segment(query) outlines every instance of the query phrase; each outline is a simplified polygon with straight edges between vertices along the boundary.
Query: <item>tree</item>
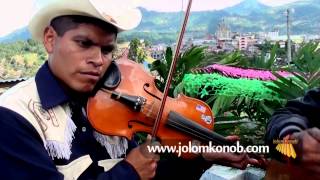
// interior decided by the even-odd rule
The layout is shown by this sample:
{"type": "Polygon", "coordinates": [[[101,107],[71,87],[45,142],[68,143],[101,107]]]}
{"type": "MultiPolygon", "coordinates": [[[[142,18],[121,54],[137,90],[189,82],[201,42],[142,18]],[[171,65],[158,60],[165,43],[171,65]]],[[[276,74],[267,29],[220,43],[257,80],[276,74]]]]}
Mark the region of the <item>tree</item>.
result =
{"type": "Polygon", "coordinates": [[[138,39],[136,38],[132,40],[131,41],[129,45],[129,59],[130,59],[139,63],[143,63],[146,57],[146,55],[144,47],[145,47],[144,43],[143,43],[138,39]]]}

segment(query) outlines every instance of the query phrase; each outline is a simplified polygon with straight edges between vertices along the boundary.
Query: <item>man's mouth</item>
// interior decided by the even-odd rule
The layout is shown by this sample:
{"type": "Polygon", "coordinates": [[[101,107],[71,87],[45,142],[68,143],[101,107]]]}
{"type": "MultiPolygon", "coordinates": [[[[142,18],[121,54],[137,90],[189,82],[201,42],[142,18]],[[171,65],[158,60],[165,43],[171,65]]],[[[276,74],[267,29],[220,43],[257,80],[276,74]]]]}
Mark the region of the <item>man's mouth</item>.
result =
{"type": "Polygon", "coordinates": [[[81,72],[80,74],[90,79],[97,80],[99,80],[101,73],[94,71],[90,71],[86,72],[81,72]]]}

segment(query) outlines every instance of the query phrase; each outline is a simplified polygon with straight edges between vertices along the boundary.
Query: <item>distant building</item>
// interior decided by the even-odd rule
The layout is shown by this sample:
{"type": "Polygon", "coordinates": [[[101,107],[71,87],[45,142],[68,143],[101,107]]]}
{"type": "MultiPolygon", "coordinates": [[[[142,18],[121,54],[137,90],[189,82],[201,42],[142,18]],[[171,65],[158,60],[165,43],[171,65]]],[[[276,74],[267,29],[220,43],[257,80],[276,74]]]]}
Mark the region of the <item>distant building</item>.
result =
{"type": "Polygon", "coordinates": [[[256,45],[252,44],[250,44],[249,46],[248,44],[247,50],[248,52],[253,54],[254,53],[258,52],[259,50],[259,49],[256,45]]]}
{"type": "Polygon", "coordinates": [[[216,36],[218,40],[231,40],[231,38],[232,34],[230,29],[228,25],[226,23],[224,19],[223,19],[221,23],[218,24],[218,27],[216,32],[216,36]]]}
{"type": "Polygon", "coordinates": [[[256,34],[256,38],[258,41],[258,43],[263,42],[267,39],[267,34],[269,33],[261,32],[257,32],[256,34]]]}
{"type": "Polygon", "coordinates": [[[166,44],[156,44],[158,45],[153,45],[149,51],[150,56],[154,59],[156,60],[160,60],[164,58],[165,54],[165,53],[167,46],[166,44]]]}
{"type": "MultiPolygon", "coordinates": [[[[305,42],[305,35],[291,35],[290,37],[292,42],[295,43],[299,44],[303,42],[305,42]]],[[[274,42],[283,41],[287,41],[287,36],[285,35],[280,35],[282,36],[278,36],[271,39],[270,40],[274,42]]]]}
{"type": "Polygon", "coordinates": [[[238,39],[232,39],[231,43],[232,45],[235,49],[239,49],[239,43],[238,39]]]}
{"type": "Polygon", "coordinates": [[[192,43],[192,45],[197,46],[201,46],[203,45],[208,46],[215,46],[217,45],[217,41],[214,39],[209,40],[205,39],[194,39],[192,43]]]}
{"type": "Polygon", "coordinates": [[[278,29],[274,29],[273,31],[267,33],[267,38],[270,39],[275,39],[279,37],[279,30],[278,29]]]}
{"type": "Polygon", "coordinates": [[[286,46],[286,41],[282,40],[281,40],[279,41],[278,41],[280,48],[285,48],[286,46]]]}
{"type": "Polygon", "coordinates": [[[150,54],[151,57],[156,60],[160,60],[164,58],[164,56],[165,52],[163,51],[152,51],[150,54]]]}
{"type": "Polygon", "coordinates": [[[253,47],[257,42],[257,38],[256,40],[254,35],[242,35],[244,36],[240,36],[239,39],[239,50],[246,51],[248,51],[249,50],[248,47],[251,47],[250,50],[250,51],[254,51],[256,49],[253,47]]]}
{"type": "Polygon", "coordinates": [[[239,37],[239,50],[241,50],[245,51],[247,49],[248,45],[248,38],[245,36],[241,36],[243,37],[239,37]]]}
{"type": "Polygon", "coordinates": [[[205,39],[208,40],[214,40],[214,36],[210,34],[206,34],[205,39]]]}

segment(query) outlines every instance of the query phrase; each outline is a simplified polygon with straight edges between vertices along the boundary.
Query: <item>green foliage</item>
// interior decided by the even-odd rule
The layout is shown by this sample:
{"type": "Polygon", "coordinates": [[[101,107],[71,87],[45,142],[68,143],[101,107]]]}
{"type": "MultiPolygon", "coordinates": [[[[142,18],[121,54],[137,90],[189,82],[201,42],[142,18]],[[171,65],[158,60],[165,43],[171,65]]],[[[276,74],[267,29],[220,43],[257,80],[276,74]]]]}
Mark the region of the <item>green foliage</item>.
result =
{"type": "Polygon", "coordinates": [[[214,74],[186,74],[183,80],[186,95],[201,99],[211,106],[217,122],[219,122],[216,126],[217,132],[226,133],[239,135],[239,136],[243,137],[246,143],[257,143],[257,139],[262,140],[258,143],[263,143],[262,141],[265,130],[266,123],[273,111],[273,109],[282,105],[284,100],[271,90],[264,85],[275,86],[272,82],[268,82],[251,79],[235,79],[212,73],[214,74]],[[223,127],[234,127],[227,131],[223,127]],[[253,129],[245,128],[246,126],[253,129]]]}
{"type": "Polygon", "coordinates": [[[28,77],[33,76],[41,64],[46,60],[47,56],[45,50],[41,44],[33,40],[30,39],[26,41],[19,41],[12,43],[4,44],[0,44],[0,77],[4,79],[18,78],[23,77],[28,77]]]}
{"type": "Polygon", "coordinates": [[[270,69],[268,70],[273,69],[277,56],[276,52],[277,52],[278,48],[279,49],[277,45],[273,45],[272,47],[271,45],[271,50],[265,49],[262,50],[260,54],[256,54],[251,58],[249,58],[248,65],[250,67],[255,68],[270,69]],[[268,55],[269,57],[269,58],[267,57],[268,55]]]}
{"type": "Polygon", "coordinates": [[[129,59],[131,59],[139,63],[143,63],[146,57],[146,54],[144,50],[145,46],[145,43],[140,41],[138,38],[136,38],[132,40],[129,45],[130,49],[129,50],[129,59]]]}
{"type": "MultiPolygon", "coordinates": [[[[216,127],[216,131],[226,135],[231,134],[237,134],[244,138],[245,142],[250,142],[254,144],[262,143],[263,135],[265,131],[266,123],[274,111],[279,108],[284,106],[287,101],[288,100],[303,96],[307,90],[320,86],[320,50],[318,49],[319,43],[315,43],[311,42],[303,45],[294,55],[291,63],[285,70],[290,72],[294,75],[284,78],[274,71],[273,74],[278,78],[272,83],[262,83],[269,92],[280,99],[275,101],[265,98],[254,98],[259,96],[263,87],[260,90],[252,88],[242,91],[238,90],[234,87],[225,87],[225,89],[239,91],[239,95],[233,95],[229,92],[223,94],[219,93],[213,94],[211,93],[219,91],[216,86],[211,91],[204,81],[196,86],[200,85],[202,95],[206,94],[201,98],[212,106],[215,113],[217,123],[216,127]],[[254,96],[242,96],[243,94],[247,94],[251,91],[255,91],[254,96]]],[[[275,61],[279,54],[283,53],[283,49],[279,50],[278,44],[271,46],[267,45],[261,48],[262,50],[260,54],[256,54],[252,59],[238,52],[233,53],[225,56],[219,63],[240,66],[260,68],[272,70],[277,70],[276,63],[275,61]],[[270,53],[269,59],[266,59],[266,53],[270,53]],[[271,48],[271,50],[267,52],[271,48]]],[[[239,81],[233,83],[245,87],[245,85],[241,85],[239,81]]],[[[200,96],[198,94],[193,93],[193,96],[200,96]]],[[[208,82],[213,81],[210,78],[208,82]]]]}
{"type": "Polygon", "coordinates": [[[237,51],[227,54],[225,54],[218,63],[221,64],[225,65],[242,66],[247,66],[248,62],[248,60],[244,55],[244,54],[239,51],[237,51]]]}
{"type": "Polygon", "coordinates": [[[292,71],[296,70],[297,71],[300,73],[302,73],[305,78],[308,79],[313,75],[319,71],[320,63],[320,50],[318,49],[319,43],[309,42],[311,43],[303,44],[302,46],[299,50],[295,55],[293,61],[293,65],[295,65],[291,67],[292,71]]]}
{"type": "Polygon", "coordinates": [[[278,56],[276,57],[285,58],[287,54],[287,49],[285,48],[280,48],[280,45],[278,41],[275,45],[272,45],[270,41],[265,40],[263,44],[254,45],[257,46],[260,51],[265,52],[271,52],[272,50],[272,49],[276,48],[275,50],[275,54],[278,56]]]}
{"type": "MultiPolygon", "coordinates": [[[[269,101],[274,102],[281,102],[282,98],[271,90],[265,87],[265,85],[276,86],[271,82],[267,82],[258,80],[250,79],[235,79],[227,77],[213,73],[215,74],[188,74],[184,77],[183,81],[186,94],[195,97],[205,100],[208,104],[212,105],[213,111],[216,115],[222,115],[226,112],[235,109],[244,109],[239,107],[243,105],[247,105],[244,108],[248,107],[248,109],[257,108],[256,102],[265,102],[269,101]]],[[[250,110],[245,114],[251,115],[250,110]]],[[[238,115],[240,115],[243,111],[239,111],[238,115]]]]}
{"type": "MultiPolygon", "coordinates": [[[[222,76],[216,77],[212,77],[217,75],[210,74],[211,77],[201,81],[201,77],[197,77],[190,81],[193,84],[191,88],[200,88],[193,92],[188,89],[188,84],[184,80],[184,91],[190,96],[202,99],[211,106],[217,122],[216,129],[215,131],[224,135],[236,134],[243,138],[243,142],[251,144],[263,144],[263,137],[267,121],[275,109],[281,107],[285,102],[285,98],[279,95],[271,89],[264,87],[276,88],[275,84],[267,82],[263,82],[258,80],[238,79],[227,78],[222,76]]],[[[228,54],[211,54],[210,59],[211,64],[214,62],[220,64],[244,67],[247,68],[256,68],[269,70],[277,68],[275,66],[278,55],[277,53],[283,53],[278,44],[273,45],[266,41],[266,42],[259,47],[260,51],[261,52],[250,57],[240,51],[236,51],[228,54]]],[[[203,77],[205,75],[199,75],[203,77]]]]}
{"type": "Polygon", "coordinates": [[[303,96],[307,90],[317,87],[319,87],[320,83],[320,51],[318,48],[319,43],[315,43],[311,42],[303,45],[295,55],[291,64],[286,70],[292,73],[294,76],[289,78],[285,78],[274,72],[274,75],[278,77],[278,80],[273,82],[277,85],[272,87],[266,86],[271,89],[287,100],[294,99],[303,96]]]}
{"type": "MultiPolygon", "coordinates": [[[[173,97],[175,93],[176,95],[183,90],[182,85],[180,85],[185,74],[191,72],[192,68],[198,67],[201,63],[202,62],[207,60],[207,58],[205,54],[205,51],[206,47],[194,46],[184,52],[179,54],[175,70],[169,91],[169,96],[173,97]]],[[[165,83],[167,79],[167,76],[169,72],[171,63],[173,58],[173,54],[172,49],[168,47],[165,54],[165,59],[161,60],[157,60],[153,62],[151,66],[150,71],[155,71],[157,72],[159,76],[156,81],[156,84],[159,89],[163,91],[165,86],[165,83]]]]}

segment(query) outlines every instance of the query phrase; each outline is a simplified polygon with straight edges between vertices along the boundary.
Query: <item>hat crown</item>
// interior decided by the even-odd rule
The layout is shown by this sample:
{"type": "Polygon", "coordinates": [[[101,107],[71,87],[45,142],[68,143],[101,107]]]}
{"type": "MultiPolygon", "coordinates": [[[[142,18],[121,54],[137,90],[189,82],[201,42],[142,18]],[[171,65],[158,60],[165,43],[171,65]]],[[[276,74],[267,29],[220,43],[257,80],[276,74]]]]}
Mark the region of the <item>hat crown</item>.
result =
{"type": "Polygon", "coordinates": [[[141,19],[141,13],[139,9],[133,7],[132,3],[126,4],[127,0],[120,1],[118,0],[55,0],[50,2],[44,6],[34,15],[29,24],[29,29],[34,39],[42,41],[43,37],[44,29],[50,24],[51,20],[58,16],[69,15],[80,15],[87,16],[99,19],[113,25],[117,28],[119,32],[132,29],[136,27],[140,23],[141,19]]]}

